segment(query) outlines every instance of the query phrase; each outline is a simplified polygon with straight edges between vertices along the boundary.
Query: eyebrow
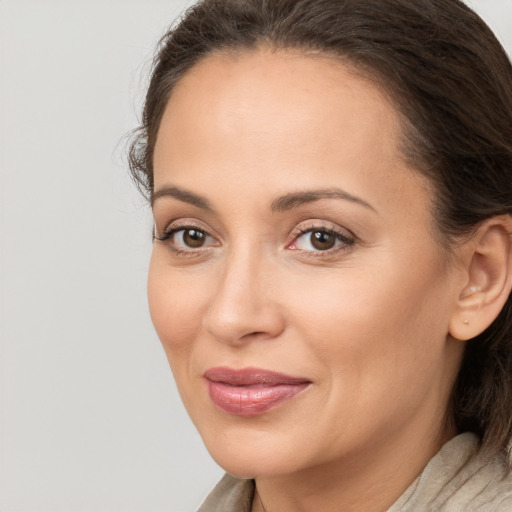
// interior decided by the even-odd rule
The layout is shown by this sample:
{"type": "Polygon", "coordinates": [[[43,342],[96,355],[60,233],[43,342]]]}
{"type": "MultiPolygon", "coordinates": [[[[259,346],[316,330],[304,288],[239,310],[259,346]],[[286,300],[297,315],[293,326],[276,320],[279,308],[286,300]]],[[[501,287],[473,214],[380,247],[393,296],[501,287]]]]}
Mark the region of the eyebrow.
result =
{"type": "Polygon", "coordinates": [[[170,197],[208,211],[212,211],[212,207],[207,199],[194,193],[175,186],[169,186],[160,189],[154,192],[151,197],[151,207],[153,207],[157,199],[164,197],[170,197]]]}
{"type": "Polygon", "coordinates": [[[325,189],[301,191],[287,194],[276,199],[271,203],[271,210],[274,212],[283,212],[305,204],[310,203],[324,199],[340,199],[349,201],[360,205],[377,213],[374,207],[362,199],[338,188],[330,188],[325,189]]]}
{"type": "MultiPolygon", "coordinates": [[[[362,206],[377,213],[374,207],[362,199],[338,188],[330,188],[326,189],[320,189],[294,192],[276,198],[271,204],[271,211],[275,213],[287,211],[309,203],[315,202],[324,199],[337,199],[346,200],[362,206]]],[[[155,191],[151,198],[151,207],[160,197],[170,197],[208,211],[213,211],[209,201],[205,198],[192,192],[176,186],[168,186],[155,191]]]]}

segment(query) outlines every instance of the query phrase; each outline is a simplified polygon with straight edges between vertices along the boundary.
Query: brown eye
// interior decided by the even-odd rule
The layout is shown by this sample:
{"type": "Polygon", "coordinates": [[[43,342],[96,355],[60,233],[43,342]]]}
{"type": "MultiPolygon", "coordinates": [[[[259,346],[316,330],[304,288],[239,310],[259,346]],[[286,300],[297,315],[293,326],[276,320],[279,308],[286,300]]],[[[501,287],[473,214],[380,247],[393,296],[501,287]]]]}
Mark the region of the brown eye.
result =
{"type": "Polygon", "coordinates": [[[310,242],[312,246],[317,250],[327,250],[333,248],[336,242],[336,238],[333,234],[326,232],[320,231],[311,232],[310,238],[310,242]]]}
{"type": "Polygon", "coordinates": [[[218,241],[206,231],[196,226],[190,225],[191,226],[172,227],[166,231],[160,236],[155,237],[156,240],[163,243],[173,252],[180,254],[188,253],[191,255],[203,254],[206,249],[213,247],[217,247],[220,245],[218,241]]]}
{"type": "Polygon", "coordinates": [[[337,230],[326,228],[316,227],[301,232],[295,239],[289,247],[289,249],[312,253],[331,252],[340,249],[347,249],[355,243],[355,239],[337,230]]]}
{"type": "Polygon", "coordinates": [[[191,248],[198,248],[202,247],[205,243],[206,239],[206,234],[202,231],[195,229],[185,229],[181,231],[183,232],[182,236],[183,244],[191,248]]]}

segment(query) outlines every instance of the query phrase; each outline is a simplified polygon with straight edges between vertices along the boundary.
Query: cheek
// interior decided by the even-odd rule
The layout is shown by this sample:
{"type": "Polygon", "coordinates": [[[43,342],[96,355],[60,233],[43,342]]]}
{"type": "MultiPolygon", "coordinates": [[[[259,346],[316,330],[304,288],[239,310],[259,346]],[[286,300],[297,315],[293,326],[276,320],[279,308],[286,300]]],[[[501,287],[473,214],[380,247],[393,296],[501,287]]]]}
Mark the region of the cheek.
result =
{"type": "Polygon", "coordinates": [[[447,314],[446,289],[439,275],[413,277],[413,273],[393,269],[388,266],[387,273],[374,273],[367,269],[361,272],[355,269],[341,277],[323,280],[308,288],[307,294],[297,289],[289,295],[295,306],[294,316],[301,319],[301,338],[307,346],[304,356],[318,369],[318,374],[328,389],[322,408],[334,432],[366,432],[377,427],[385,432],[410,417],[412,413],[430,400],[431,390],[443,379],[446,333],[443,321],[447,314]]]}
{"type": "Polygon", "coordinates": [[[201,329],[204,306],[201,302],[201,297],[205,297],[200,289],[202,281],[185,276],[178,270],[170,268],[165,262],[165,258],[155,249],[152,256],[148,276],[148,300],[151,317],[156,331],[163,345],[170,363],[174,370],[174,363],[176,359],[183,357],[191,351],[191,341],[197,336],[197,332],[201,329]]]}
{"type": "Polygon", "coordinates": [[[441,357],[447,331],[449,307],[446,280],[440,267],[430,265],[431,270],[427,273],[420,274],[395,258],[392,262],[384,260],[381,265],[354,267],[316,279],[303,278],[300,288],[294,285],[290,290],[289,303],[294,305],[293,317],[301,319],[305,341],[310,339],[310,349],[324,365],[330,367],[335,374],[344,375],[348,372],[371,378],[382,377],[412,371],[419,361],[431,358],[432,365],[437,357],[441,357]],[[374,365],[375,372],[368,371],[374,365]]]}

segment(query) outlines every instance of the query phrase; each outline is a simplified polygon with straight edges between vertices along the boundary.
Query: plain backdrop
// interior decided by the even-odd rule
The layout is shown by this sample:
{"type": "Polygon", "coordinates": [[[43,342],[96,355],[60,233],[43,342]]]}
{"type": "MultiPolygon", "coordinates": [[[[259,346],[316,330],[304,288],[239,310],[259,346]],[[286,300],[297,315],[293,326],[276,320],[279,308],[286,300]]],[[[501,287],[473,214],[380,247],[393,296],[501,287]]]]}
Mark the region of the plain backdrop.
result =
{"type": "MultiPolygon", "coordinates": [[[[181,0],[0,0],[0,263],[0,511],[5,512],[185,512],[194,511],[223,472],[210,459],[181,404],[162,349],[152,327],[146,302],[146,272],[150,251],[151,213],[128,178],[123,135],[136,125],[155,43],[168,25],[188,3],[181,0]]],[[[472,0],[472,4],[496,32],[510,54],[512,50],[512,0],[472,0]]]]}

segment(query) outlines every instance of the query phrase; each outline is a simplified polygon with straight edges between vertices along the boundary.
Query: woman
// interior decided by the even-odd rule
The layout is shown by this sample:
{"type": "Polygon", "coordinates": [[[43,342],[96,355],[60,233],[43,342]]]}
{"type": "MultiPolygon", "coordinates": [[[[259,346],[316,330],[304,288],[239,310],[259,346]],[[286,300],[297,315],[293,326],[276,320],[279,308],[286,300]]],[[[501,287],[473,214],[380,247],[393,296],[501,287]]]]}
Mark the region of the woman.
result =
{"type": "Polygon", "coordinates": [[[512,510],[509,450],[512,426],[512,68],[506,55],[486,25],[460,0],[206,0],[194,6],[162,40],[145,102],[142,125],[131,149],[132,171],[150,198],[155,220],[154,245],[148,284],[150,310],[185,405],[212,456],[228,473],[202,506],[204,512],[512,510]]]}

